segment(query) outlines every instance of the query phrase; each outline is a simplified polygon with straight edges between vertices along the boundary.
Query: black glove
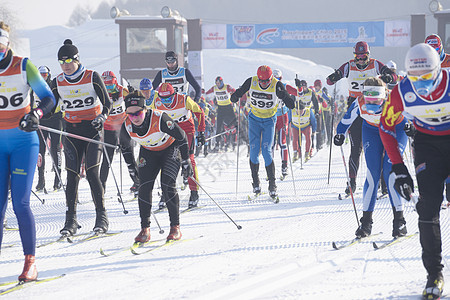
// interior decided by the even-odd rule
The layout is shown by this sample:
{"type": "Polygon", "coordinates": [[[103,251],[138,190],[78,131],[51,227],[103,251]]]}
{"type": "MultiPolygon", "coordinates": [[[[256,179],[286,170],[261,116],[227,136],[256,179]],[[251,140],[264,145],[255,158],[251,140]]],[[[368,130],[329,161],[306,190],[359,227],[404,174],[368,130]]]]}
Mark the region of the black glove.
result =
{"type": "Polygon", "coordinates": [[[389,74],[384,74],[380,76],[380,79],[386,83],[391,83],[393,79],[393,76],[389,74]]]}
{"type": "Polygon", "coordinates": [[[189,159],[186,159],[181,161],[181,173],[184,179],[186,179],[192,176],[193,175],[193,171],[191,163],[189,159]]]}
{"type": "Polygon", "coordinates": [[[238,102],[239,101],[239,97],[234,93],[232,95],[231,93],[230,101],[234,103],[238,102]]]}
{"type": "Polygon", "coordinates": [[[408,137],[414,137],[416,131],[415,127],[412,123],[408,122],[404,125],[404,129],[405,133],[408,137]]]}
{"type": "Polygon", "coordinates": [[[333,83],[334,83],[338,81],[342,78],[342,74],[340,70],[338,68],[334,73],[330,74],[327,78],[328,81],[328,79],[333,83]]]}
{"type": "Polygon", "coordinates": [[[101,131],[103,129],[103,125],[106,120],[106,118],[103,114],[99,114],[95,119],[91,121],[91,125],[98,131],[101,131]]]}
{"type": "Polygon", "coordinates": [[[333,141],[336,146],[340,146],[344,143],[345,139],[345,135],[343,134],[336,134],[333,139],[333,141]]]}
{"type": "Polygon", "coordinates": [[[413,180],[408,171],[408,170],[404,164],[405,163],[400,163],[392,165],[392,169],[391,173],[395,173],[395,178],[394,187],[395,189],[400,195],[402,197],[409,201],[411,200],[411,195],[414,191],[414,185],[413,180]]]}
{"type": "Polygon", "coordinates": [[[129,93],[133,93],[135,90],[135,88],[131,85],[129,84],[127,88],[128,88],[129,93]]]}
{"type": "Polygon", "coordinates": [[[295,85],[299,88],[301,86],[300,79],[296,78],[295,79],[295,85]]]}
{"type": "Polygon", "coordinates": [[[27,132],[35,131],[38,129],[39,121],[41,117],[42,113],[42,110],[38,109],[34,110],[31,110],[28,114],[24,115],[20,121],[19,125],[19,129],[20,129],[27,132]]]}
{"type": "Polygon", "coordinates": [[[204,132],[198,132],[197,139],[197,146],[201,147],[201,146],[205,145],[205,139],[204,132]]]}

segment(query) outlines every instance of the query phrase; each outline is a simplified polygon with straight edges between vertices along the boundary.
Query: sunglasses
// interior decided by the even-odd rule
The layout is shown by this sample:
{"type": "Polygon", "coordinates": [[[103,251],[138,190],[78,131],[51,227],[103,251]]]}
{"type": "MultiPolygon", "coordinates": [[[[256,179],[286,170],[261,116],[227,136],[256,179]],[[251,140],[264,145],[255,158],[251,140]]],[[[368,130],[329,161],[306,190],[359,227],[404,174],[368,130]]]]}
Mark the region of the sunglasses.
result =
{"type": "Polygon", "coordinates": [[[106,85],[107,90],[114,90],[116,86],[117,85],[114,84],[110,85],[106,85]]]}
{"type": "Polygon", "coordinates": [[[411,82],[414,82],[424,80],[431,80],[434,76],[435,73],[434,70],[433,71],[417,76],[410,75],[408,74],[407,76],[411,82]]]}
{"type": "Polygon", "coordinates": [[[73,62],[75,60],[72,58],[68,58],[64,60],[58,60],[61,65],[65,64],[64,63],[68,64],[73,62]]]}
{"type": "Polygon", "coordinates": [[[259,82],[266,84],[270,82],[270,79],[262,80],[263,79],[259,79],[258,78],[259,82]]]}
{"type": "Polygon", "coordinates": [[[364,59],[364,60],[368,58],[368,55],[366,54],[355,54],[355,58],[358,59],[364,59]]]}
{"type": "Polygon", "coordinates": [[[127,111],[127,115],[131,117],[140,117],[142,114],[144,110],[145,109],[140,109],[142,110],[139,110],[133,113],[128,113],[127,111]]]}

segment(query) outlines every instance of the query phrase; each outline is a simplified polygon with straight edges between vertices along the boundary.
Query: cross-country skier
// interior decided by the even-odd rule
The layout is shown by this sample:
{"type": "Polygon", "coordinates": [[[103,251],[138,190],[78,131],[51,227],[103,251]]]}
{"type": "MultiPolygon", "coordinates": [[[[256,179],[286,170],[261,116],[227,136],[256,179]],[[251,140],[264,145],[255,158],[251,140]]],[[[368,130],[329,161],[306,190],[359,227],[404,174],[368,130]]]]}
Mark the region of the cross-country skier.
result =
{"type": "Polygon", "coordinates": [[[432,47],[424,43],[420,43],[409,49],[406,55],[405,64],[407,75],[392,91],[382,113],[380,121],[380,133],[384,146],[393,165],[392,171],[395,178],[394,187],[405,199],[410,200],[414,191],[414,183],[401,155],[396,137],[399,133],[396,127],[402,118],[402,114],[412,118],[416,132],[414,136],[414,162],[419,193],[416,209],[419,216],[419,230],[423,264],[428,274],[428,278],[423,295],[425,299],[438,299],[442,293],[444,282],[443,275],[441,230],[440,223],[440,213],[444,184],[450,173],[450,114],[449,71],[441,68],[441,62],[437,53],[432,47]]]}
{"type": "MultiPolygon", "coordinates": [[[[289,109],[285,106],[283,102],[280,102],[277,111],[276,116],[277,118],[275,128],[275,134],[273,148],[276,144],[280,147],[280,151],[282,163],[281,169],[282,179],[284,179],[288,174],[288,168],[287,164],[288,158],[288,150],[287,137],[289,117],[288,114],[289,109]]],[[[273,75],[277,80],[281,81],[282,77],[282,72],[278,69],[273,69],[273,75]]]]}
{"type": "Polygon", "coordinates": [[[139,88],[142,94],[145,98],[145,104],[147,107],[148,108],[152,105],[155,95],[156,92],[155,91],[153,88],[151,80],[147,78],[143,78],[140,82],[140,84],[139,88]]]}
{"type": "Polygon", "coordinates": [[[23,271],[19,277],[19,281],[36,281],[38,275],[35,263],[36,233],[34,216],[30,208],[30,197],[39,151],[39,140],[36,132],[41,118],[52,110],[56,102],[49,87],[40,74],[37,68],[26,58],[15,56],[9,46],[10,42],[9,37],[10,27],[1,20],[0,25],[0,79],[3,87],[0,91],[0,97],[4,100],[0,114],[0,138],[1,142],[0,151],[0,224],[2,224],[0,231],[0,249],[3,237],[3,226],[8,198],[8,191],[10,185],[13,209],[18,221],[21,242],[25,259],[23,271]],[[30,100],[30,86],[41,101],[37,107],[32,110],[30,100]]]}
{"type": "MultiPolygon", "coordinates": [[[[224,130],[224,123],[229,128],[235,127],[237,125],[237,121],[236,116],[233,105],[230,100],[230,95],[236,91],[232,86],[228,84],[224,84],[223,78],[219,75],[215,80],[215,85],[206,91],[206,97],[213,96],[217,108],[216,113],[217,114],[216,118],[216,134],[221,134],[224,130]]],[[[234,146],[235,142],[233,138],[228,138],[225,144],[225,136],[220,136],[216,138],[216,145],[212,152],[218,152],[221,147],[227,150],[231,139],[234,146]]],[[[227,134],[227,137],[233,136],[231,134],[227,134]]]]}
{"type": "MultiPolygon", "coordinates": [[[[60,180],[61,168],[61,134],[46,131],[42,131],[42,134],[38,131],[39,143],[38,175],[38,182],[36,186],[36,191],[42,191],[46,192],[45,183],[45,161],[46,145],[47,137],[50,141],[50,151],[52,168],[55,172],[53,188],[55,191],[60,189],[63,186],[60,180]],[[52,164],[56,164],[56,166],[52,164]]],[[[58,104],[56,109],[58,111],[43,117],[40,121],[41,125],[58,130],[62,130],[62,119],[63,115],[58,104]]],[[[48,85],[50,86],[52,80],[50,70],[47,66],[40,66],[38,69],[41,75],[48,85]]],[[[34,91],[31,95],[31,100],[35,106],[39,106],[40,100],[34,91]]]]}
{"type": "Polygon", "coordinates": [[[273,143],[276,120],[276,114],[279,98],[283,101],[287,107],[291,109],[295,106],[294,101],[286,91],[283,83],[275,78],[272,73],[272,69],[266,65],[261,65],[257,71],[257,75],[249,78],[231,96],[231,102],[236,103],[245,93],[249,92],[248,100],[251,108],[248,117],[249,126],[250,164],[253,182],[253,192],[257,194],[261,193],[261,189],[258,172],[259,170],[259,154],[261,151],[264,158],[266,171],[269,181],[269,193],[272,198],[277,198],[277,189],[275,181],[275,165],[273,159],[272,147],[273,143]]]}
{"type": "Polygon", "coordinates": [[[291,124],[291,128],[293,129],[293,158],[294,162],[302,157],[301,147],[302,133],[305,137],[305,162],[309,160],[312,155],[313,147],[314,132],[316,131],[317,127],[316,115],[320,116],[314,113],[319,110],[319,105],[315,91],[312,89],[308,88],[306,80],[295,79],[297,88],[287,85],[286,88],[287,92],[295,97],[296,102],[295,103],[296,107],[289,112],[289,120],[291,124]]]}
{"type": "MultiPolygon", "coordinates": [[[[112,104],[103,80],[97,72],[87,69],[81,64],[77,47],[73,45],[71,40],[67,39],[59,50],[57,57],[63,73],[59,74],[52,82],[52,91],[57,101],[61,98],[65,107],[65,116],[64,116],[66,132],[97,140],[101,139],[104,124],[109,114],[112,104]],[[80,97],[74,97],[74,90],[80,97]]],[[[67,174],[66,201],[67,206],[65,224],[60,233],[64,235],[74,235],[79,227],[76,216],[76,209],[81,161],[84,155],[86,174],[91,190],[96,212],[96,219],[93,231],[106,233],[109,224],[104,203],[104,193],[99,174],[100,161],[103,150],[102,146],[98,144],[81,140],[68,136],[64,140],[64,149],[67,174]]]]}
{"type": "MultiPolygon", "coordinates": [[[[112,108],[108,117],[104,124],[104,142],[113,145],[119,145],[133,183],[130,190],[136,197],[139,186],[139,181],[137,172],[137,168],[132,141],[125,128],[124,121],[126,117],[125,112],[125,108],[123,100],[129,92],[128,89],[118,84],[115,74],[111,71],[106,71],[102,73],[102,78],[106,86],[112,104],[112,108]]],[[[103,188],[105,189],[110,167],[108,163],[113,161],[115,149],[108,147],[106,149],[108,159],[104,157],[100,169],[100,178],[103,188]]]]}
{"type": "MultiPolygon", "coordinates": [[[[195,135],[194,114],[198,121],[198,130],[197,143],[201,145],[205,145],[205,138],[204,134],[205,128],[205,116],[203,110],[189,96],[177,93],[171,85],[170,83],[162,83],[158,89],[157,95],[151,108],[165,112],[185,131],[189,146],[189,157],[194,173],[193,177],[198,183],[198,172],[196,166],[194,154],[195,142],[195,135]]],[[[188,206],[189,209],[197,206],[199,198],[198,191],[199,187],[189,176],[188,180],[190,191],[190,196],[188,206]]]]}
{"type": "MultiPolygon", "coordinates": [[[[389,174],[391,170],[392,164],[386,155],[384,155],[384,148],[380,137],[379,128],[379,122],[384,103],[388,93],[384,83],[380,78],[370,77],[364,81],[363,88],[363,95],[358,97],[356,101],[351,104],[343,118],[339,123],[337,127],[337,133],[334,138],[334,145],[341,146],[344,142],[345,138],[345,134],[355,119],[359,116],[363,119],[362,130],[362,140],[364,147],[364,153],[367,166],[367,174],[363,192],[363,215],[361,219],[361,224],[355,233],[357,237],[368,237],[371,233],[373,221],[372,216],[377,198],[377,193],[379,185],[381,171],[383,171],[385,182],[389,182],[389,174]]],[[[392,237],[397,237],[406,235],[407,231],[406,226],[406,222],[403,216],[403,206],[401,197],[395,190],[392,184],[388,186],[389,199],[394,213],[392,237]]],[[[407,146],[407,137],[403,129],[406,120],[401,116],[396,127],[396,139],[398,143],[401,154],[407,146]]]]}
{"type": "Polygon", "coordinates": [[[179,67],[178,62],[178,55],[173,51],[168,51],[165,56],[166,68],[158,72],[152,83],[154,90],[157,90],[160,84],[166,82],[171,84],[176,92],[180,94],[188,95],[189,85],[193,88],[195,92],[195,96],[193,100],[198,103],[199,99],[201,96],[201,88],[189,69],[183,67],[179,67]]]}
{"type": "MultiPolygon", "coordinates": [[[[369,45],[364,41],[358,41],[355,46],[353,53],[355,58],[343,64],[331,74],[327,78],[327,84],[332,85],[343,78],[348,78],[349,86],[349,96],[347,102],[348,108],[362,93],[362,89],[364,80],[369,77],[375,77],[379,75],[382,80],[386,83],[394,83],[397,79],[397,75],[385,65],[376,59],[370,58],[370,52],[369,45]]],[[[362,118],[358,117],[353,123],[349,130],[351,146],[351,151],[349,159],[349,167],[350,185],[353,191],[356,189],[356,179],[359,166],[359,158],[362,150],[361,137],[362,118]]],[[[350,192],[348,185],[345,192],[348,196],[350,192]]]]}
{"type": "Polygon", "coordinates": [[[137,242],[144,243],[149,241],[151,237],[150,232],[150,218],[152,202],[152,190],[157,176],[161,170],[161,185],[162,191],[166,198],[170,221],[170,232],[166,240],[179,240],[181,236],[179,217],[179,198],[176,187],[176,179],[181,165],[183,177],[190,177],[193,173],[189,158],[189,151],[188,144],[185,132],[164,112],[156,110],[148,109],[145,104],[145,98],[138,90],[128,95],[125,99],[126,112],[128,117],[126,120],[126,128],[133,140],[140,144],[140,149],[138,161],[140,185],[138,201],[141,224],[141,230],[134,240],[137,242]],[[179,159],[181,153],[181,164],[179,159]]]}

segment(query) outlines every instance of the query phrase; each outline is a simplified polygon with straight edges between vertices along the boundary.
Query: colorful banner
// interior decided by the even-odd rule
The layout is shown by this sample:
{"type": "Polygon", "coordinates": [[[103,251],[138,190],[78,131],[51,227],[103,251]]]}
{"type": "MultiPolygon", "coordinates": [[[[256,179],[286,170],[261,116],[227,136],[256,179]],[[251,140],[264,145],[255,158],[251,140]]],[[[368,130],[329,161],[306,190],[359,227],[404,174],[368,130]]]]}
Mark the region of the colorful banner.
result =
{"type": "Polygon", "coordinates": [[[370,46],[389,47],[406,47],[410,46],[410,25],[409,21],[403,20],[395,21],[359,22],[337,23],[313,23],[279,24],[211,24],[202,26],[203,46],[204,49],[223,49],[250,48],[254,49],[263,48],[319,48],[342,47],[353,47],[356,42],[363,40],[369,43],[370,46]]]}

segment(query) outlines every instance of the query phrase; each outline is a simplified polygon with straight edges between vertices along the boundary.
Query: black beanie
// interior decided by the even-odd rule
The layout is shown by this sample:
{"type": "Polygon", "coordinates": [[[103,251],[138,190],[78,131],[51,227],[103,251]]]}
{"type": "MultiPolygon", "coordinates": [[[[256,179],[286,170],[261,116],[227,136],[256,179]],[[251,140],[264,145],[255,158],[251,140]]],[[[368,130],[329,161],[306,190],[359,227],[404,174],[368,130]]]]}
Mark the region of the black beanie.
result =
{"type": "Polygon", "coordinates": [[[145,105],[145,98],[140,91],[134,91],[134,92],[127,95],[124,100],[125,106],[127,108],[131,106],[138,106],[143,108],[145,105]]]}
{"type": "Polygon", "coordinates": [[[177,54],[173,51],[168,51],[165,56],[166,60],[169,58],[173,58],[173,59],[177,60],[177,54]]]}
{"type": "Polygon", "coordinates": [[[64,45],[59,49],[58,54],[58,60],[60,60],[70,58],[77,60],[78,60],[79,56],[78,55],[78,51],[77,47],[73,45],[71,40],[70,39],[66,39],[64,42],[64,45]]]}

